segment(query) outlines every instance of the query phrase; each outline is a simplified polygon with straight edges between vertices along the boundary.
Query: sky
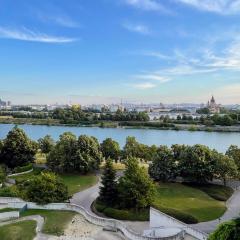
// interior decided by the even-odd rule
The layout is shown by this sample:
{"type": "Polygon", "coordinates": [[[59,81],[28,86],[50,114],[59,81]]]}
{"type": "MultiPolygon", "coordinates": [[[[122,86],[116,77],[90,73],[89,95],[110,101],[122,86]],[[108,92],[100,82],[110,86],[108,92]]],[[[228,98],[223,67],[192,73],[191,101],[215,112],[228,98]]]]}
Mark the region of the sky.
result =
{"type": "Polygon", "coordinates": [[[76,103],[84,104],[99,103],[117,103],[121,101],[139,103],[205,103],[213,94],[218,103],[227,104],[240,103],[240,0],[40,0],[0,0],[0,99],[9,100],[16,104],[37,104],[76,103]]]}

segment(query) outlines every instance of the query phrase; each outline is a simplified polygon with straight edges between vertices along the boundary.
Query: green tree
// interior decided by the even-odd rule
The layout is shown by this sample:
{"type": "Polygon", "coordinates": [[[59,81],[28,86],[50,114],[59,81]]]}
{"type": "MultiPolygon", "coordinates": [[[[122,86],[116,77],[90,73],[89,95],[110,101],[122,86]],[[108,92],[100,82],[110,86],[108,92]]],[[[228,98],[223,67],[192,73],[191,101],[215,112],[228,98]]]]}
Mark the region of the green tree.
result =
{"type": "Polygon", "coordinates": [[[226,180],[228,179],[232,179],[238,177],[238,169],[233,159],[226,155],[214,151],[213,154],[213,156],[215,159],[216,164],[215,169],[215,176],[223,181],[223,182],[226,187],[226,180]]]}
{"type": "Polygon", "coordinates": [[[149,173],[152,178],[156,181],[161,181],[165,182],[175,178],[177,174],[177,168],[172,149],[170,149],[166,146],[160,146],[157,151],[154,157],[152,162],[149,166],[149,173]]]}
{"type": "Polygon", "coordinates": [[[132,137],[128,136],[126,140],[126,143],[123,149],[124,155],[126,158],[131,157],[137,157],[139,152],[139,143],[137,142],[135,137],[132,137]]]}
{"type": "Polygon", "coordinates": [[[39,139],[38,142],[40,148],[43,153],[48,154],[53,148],[55,144],[55,142],[50,135],[46,135],[45,137],[39,139]]]}
{"type": "Polygon", "coordinates": [[[146,169],[139,166],[137,160],[134,158],[129,158],[126,162],[126,169],[123,176],[119,180],[118,189],[119,195],[118,202],[121,208],[133,208],[138,209],[148,207],[152,203],[154,199],[155,189],[154,185],[149,176],[146,169]]]}
{"type": "Polygon", "coordinates": [[[110,138],[108,138],[104,140],[101,145],[101,150],[103,155],[106,159],[109,158],[113,159],[117,161],[119,159],[121,151],[120,148],[119,143],[115,141],[110,138]]]}
{"type": "Polygon", "coordinates": [[[181,174],[182,177],[193,182],[206,183],[204,182],[210,181],[212,180],[214,176],[215,166],[215,160],[212,156],[212,154],[211,150],[207,147],[203,145],[196,145],[192,146],[189,146],[182,152],[180,157],[179,166],[181,174]]]}
{"type": "Polygon", "coordinates": [[[99,169],[100,163],[102,159],[102,155],[100,150],[100,146],[96,138],[94,137],[90,137],[85,135],[81,135],[78,139],[78,143],[77,147],[78,147],[77,155],[76,170],[77,168],[80,172],[85,173],[91,172],[99,169]]]}
{"type": "Polygon", "coordinates": [[[14,127],[8,134],[6,138],[2,147],[0,159],[0,162],[5,164],[6,165],[10,168],[14,168],[18,166],[22,166],[28,163],[30,163],[34,161],[34,157],[37,151],[37,148],[36,143],[29,139],[23,130],[17,127],[14,127]]]}
{"type": "Polygon", "coordinates": [[[209,236],[208,240],[240,240],[240,218],[233,220],[220,224],[216,230],[209,236]]]}
{"type": "Polygon", "coordinates": [[[59,140],[55,146],[51,151],[47,157],[47,164],[50,169],[56,172],[73,172],[78,170],[77,167],[77,157],[78,159],[77,152],[78,149],[77,146],[78,145],[76,136],[70,132],[66,132],[61,135],[59,140]]]}
{"type": "Polygon", "coordinates": [[[237,148],[239,147],[235,145],[231,145],[228,150],[227,149],[226,155],[234,159],[235,162],[237,166],[239,171],[240,171],[240,148],[237,148]]]}
{"type": "Polygon", "coordinates": [[[46,173],[42,172],[41,174],[33,177],[28,181],[23,182],[25,183],[21,186],[22,190],[23,198],[29,201],[35,202],[42,205],[45,204],[57,202],[63,202],[67,200],[68,198],[68,192],[67,188],[59,177],[53,173],[46,173]]]}
{"type": "Polygon", "coordinates": [[[113,167],[113,164],[111,159],[107,159],[106,161],[106,165],[105,165],[103,174],[101,180],[101,184],[102,186],[100,187],[99,200],[105,204],[109,206],[114,206],[117,200],[117,189],[116,172],[113,167]]]}

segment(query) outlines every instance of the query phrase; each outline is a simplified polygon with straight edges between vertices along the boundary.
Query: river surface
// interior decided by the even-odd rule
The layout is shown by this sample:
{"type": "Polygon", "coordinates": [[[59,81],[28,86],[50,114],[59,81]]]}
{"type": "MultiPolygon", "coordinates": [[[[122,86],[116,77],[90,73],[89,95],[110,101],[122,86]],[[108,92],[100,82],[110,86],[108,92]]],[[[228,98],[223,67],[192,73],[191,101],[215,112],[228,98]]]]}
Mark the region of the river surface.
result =
{"type": "MultiPolygon", "coordinates": [[[[162,130],[146,129],[135,129],[113,128],[84,127],[76,127],[54,126],[28,125],[19,125],[20,128],[24,129],[28,136],[34,140],[36,140],[48,134],[52,136],[56,141],[63,132],[71,132],[78,136],[84,134],[96,137],[100,142],[109,137],[119,142],[121,147],[125,144],[126,136],[132,136],[136,137],[137,141],[149,145],[155,144],[158,145],[166,145],[170,146],[173,144],[185,144],[189,145],[198,144],[203,144],[215,149],[221,152],[225,152],[230,145],[232,144],[240,146],[240,133],[226,132],[225,133],[219,132],[203,132],[197,131],[193,132],[187,131],[162,130]]],[[[14,126],[13,124],[0,124],[0,139],[5,138],[7,134],[14,126]]]]}

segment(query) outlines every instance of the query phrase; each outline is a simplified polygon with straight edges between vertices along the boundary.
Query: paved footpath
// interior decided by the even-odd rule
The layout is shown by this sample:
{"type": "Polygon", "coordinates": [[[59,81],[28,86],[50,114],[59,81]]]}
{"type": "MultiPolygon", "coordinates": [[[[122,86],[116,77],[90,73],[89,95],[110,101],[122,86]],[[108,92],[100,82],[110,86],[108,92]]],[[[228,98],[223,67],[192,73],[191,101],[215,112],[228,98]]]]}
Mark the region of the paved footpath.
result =
{"type": "MultiPolygon", "coordinates": [[[[218,224],[232,219],[240,216],[240,186],[237,191],[236,189],[232,196],[226,203],[227,209],[223,216],[219,219],[207,222],[205,222],[189,225],[196,229],[202,231],[206,233],[209,233],[215,230],[218,224]]],[[[71,203],[74,203],[82,206],[91,212],[91,205],[93,201],[97,198],[99,190],[100,183],[99,183],[94,186],[83,191],[75,194],[71,200],[70,199],[71,203]]],[[[144,229],[145,230],[149,228],[149,222],[133,222],[125,221],[126,224],[135,231],[142,233],[144,229]]],[[[240,185],[239,184],[239,181],[230,184],[235,188],[240,185]]]]}

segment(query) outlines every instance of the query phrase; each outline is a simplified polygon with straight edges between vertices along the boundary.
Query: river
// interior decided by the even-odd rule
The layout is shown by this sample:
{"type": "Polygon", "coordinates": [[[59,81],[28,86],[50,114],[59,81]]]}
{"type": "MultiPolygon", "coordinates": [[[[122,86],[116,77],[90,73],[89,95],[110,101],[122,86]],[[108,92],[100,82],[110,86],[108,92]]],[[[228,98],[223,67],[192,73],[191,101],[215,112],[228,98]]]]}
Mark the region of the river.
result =
{"type": "MultiPolygon", "coordinates": [[[[212,132],[196,131],[192,132],[188,131],[161,130],[147,129],[135,129],[113,128],[84,127],[49,126],[34,125],[18,125],[26,132],[28,136],[34,140],[36,140],[48,134],[52,136],[56,140],[58,139],[59,135],[63,133],[68,131],[73,133],[78,136],[84,134],[96,137],[100,142],[109,137],[119,142],[121,147],[125,144],[126,136],[132,136],[136,137],[137,141],[149,145],[155,144],[158,145],[166,145],[170,146],[173,144],[185,144],[189,145],[198,144],[203,144],[215,149],[221,152],[225,152],[230,145],[232,144],[240,146],[240,133],[228,132],[212,132]]],[[[7,134],[15,125],[9,124],[0,124],[0,139],[5,138],[7,134]]]]}

